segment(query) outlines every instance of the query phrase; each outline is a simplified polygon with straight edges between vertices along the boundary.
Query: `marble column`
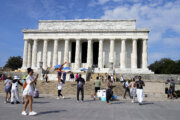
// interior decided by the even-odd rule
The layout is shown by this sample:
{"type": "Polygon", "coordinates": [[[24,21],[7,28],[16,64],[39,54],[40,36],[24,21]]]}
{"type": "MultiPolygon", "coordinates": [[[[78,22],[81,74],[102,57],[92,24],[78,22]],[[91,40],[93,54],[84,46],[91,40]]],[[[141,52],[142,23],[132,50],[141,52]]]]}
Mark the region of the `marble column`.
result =
{"type": "Polygon", "coordinates": [[[35,69],[37,68],[37,52],[38,40],[36,38],[34,41],[33,47],[32,60],[32,68],[35,69]]]}
{"type": "Polygon", "coordinates": [[[43,51],[43,69],[46,69],[47,67],[47,58],[48,44],[48,40],[46,39],[44,40],[43,51]]]}
{"type": "Polygon", "coordinates": [[[64,53],[64,62],[68,62],[63,66],[68,67],[69,65],[69,40],[67,39],[65,39],[64,53]]]}
{"type": "Polygon", "coordinates": [[[147,69],[148,60],[147,55],[147,39],[145,39],[143,40],[143,44],[142,57],[142,67],[143,69],[147,69]]]}
{"type": "Polygon", "coordinates": [[[31,67],[32,57],[32,45],[31,41],[28,41],[28,62],[27,67],[31,67]]]}
{"type": "Polygon", "coordinates": [[[87,67],[92,67],[92,59],[93,61],[92,57],[93,59],[92,50],[92,40],[90,39],[88,39],[88,43],[87,56],[87,67]]]}
{"type": "Polygon", "coordinates": [[[23,67],[21,68],[26,68],[27,66],[27,62],[28,48],[28,40],[24,39],[24,47],[23,60],[23,67]]]}
{"type": "Polygon", "coordinates": [[[111,39],[110,42],[110,56],[109,61],[110,63],[114,63],[114,39],[111,39]]]}
{"type": "Polygon", "coordinates": [[[131,67],[132,69],[136,69],[137,67],[137,41],[138,40],[134,39],[132,41],[132,47],[131,60],[131,67]]]}
{"type": "Polygon", "coordinates": [[[126,68],[126,45],[125,41],[126,43],[125,39],[122,39],[121,44],[121,51],[120,64],[120,68],[122,69],[126,68]]]}
{"type": "Polygon", "coordinates": [[[53,66],[57,65],[58,63],[58,39],[55,39],[54,42],[54,46],[53,59],[53,66]]]}
{"type": "Polygon", "coordinates": [[[99,53],[98,62],[98,66],[99,68],[103,68],[103,39],[100,39],[99,42],[99,53]]]}
{"type": "Polygon", "coordinates": [[[75,69],[79,69],[80,65],[80,39],[77,39],[76,41],[76,45],[75,58],[75,69]]]}

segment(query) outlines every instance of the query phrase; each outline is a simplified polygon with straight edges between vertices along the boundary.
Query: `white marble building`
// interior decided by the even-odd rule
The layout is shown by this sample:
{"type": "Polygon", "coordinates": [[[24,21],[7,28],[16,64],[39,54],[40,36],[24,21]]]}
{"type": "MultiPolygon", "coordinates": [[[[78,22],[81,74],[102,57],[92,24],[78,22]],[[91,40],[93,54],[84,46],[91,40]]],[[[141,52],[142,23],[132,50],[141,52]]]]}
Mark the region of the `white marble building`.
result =
{"type": "Polygon", "coordinates": [[[95,72],[108,72],[112,65],[116,73],[132,73],[149,74],[153,73],[147,68],[148,62],[147,40],[148,40],[149,29],[136,29],[136,20],[87,20],[40,20],[39,23],[38,29],[23,29],[24,37],[24,44],[23,65],[22,69],[26,69],[27,67],[31,67],[34,69],[40,68],[40,62],[42,63],[42,67],[45,69],[48,67],[53,67],[54,65],[61,64],[65,61],[68,63],[64,66],[70,66],[75,72],[81,68],[88,68],[92,67],[92,65],[96,66],[95,72]]]}

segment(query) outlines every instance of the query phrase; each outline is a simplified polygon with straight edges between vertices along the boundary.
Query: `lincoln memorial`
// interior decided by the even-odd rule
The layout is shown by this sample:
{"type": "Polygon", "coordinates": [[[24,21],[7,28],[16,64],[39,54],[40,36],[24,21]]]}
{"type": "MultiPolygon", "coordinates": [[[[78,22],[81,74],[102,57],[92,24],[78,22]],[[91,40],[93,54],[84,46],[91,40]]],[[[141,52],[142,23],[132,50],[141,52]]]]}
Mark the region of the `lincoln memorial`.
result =
{"type": "Polygon", "coordinates": [[[91,69],[93,67],[95,72],[103,73],[108,72],[111,68],[117,73],[131,73],[150,74],[154,73],[148,69],[148,54],[147,47],[148,35],[150,30],[145,28],[137,29],[136,26],[136,20],[95,20],[87,19],[83,20],[40,20],[38,25],[38,29],[23,29],[24,39],[24,44],[23,65],[21,69],[26,69],[28,66],[36,70],[42,66],[43,70],[49,67],[53,67],[56,65],[64,63],[65,60],[68,63],[64,66],[72,68],[72,71],[77,71],[83,68],[91,69]]]}

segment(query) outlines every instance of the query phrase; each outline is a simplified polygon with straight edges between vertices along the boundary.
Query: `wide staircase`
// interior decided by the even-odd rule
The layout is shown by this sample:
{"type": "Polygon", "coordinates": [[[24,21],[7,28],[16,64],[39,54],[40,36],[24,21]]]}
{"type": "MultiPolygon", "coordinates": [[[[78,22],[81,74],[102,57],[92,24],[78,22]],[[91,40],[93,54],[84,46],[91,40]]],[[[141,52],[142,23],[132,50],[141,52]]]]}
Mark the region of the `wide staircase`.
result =
{"type": "MultiPolygon", "coordinates": [[[[56,95],[57,93],[57,81],[50,81],[47,83],[43,81],[38,81],[37,86],[36,86],[41,94],[52,94],[56,95]]],[[[63,84],[63,89],[62,93],[65,95],[76,95],[77,89],[76,82],[65,82],[67,83],[63,84]]],[[[92,81],[87,81],[85,84],[84,89],[84,93],[85,95],[89,95],[89,96],[93,94],[94,92],[94,85],[92,81]]],[[[119,95],[117,96],[122,96],[122,95],[124,91],[123,87],[122,87],[121,83],[113,83],[114,89],[113,87],[114,94],[119,95]]],[[[106,82],[102,82],[101,85],[101,89],[106,89],[106,85],[107,86],[106,82]]]]}

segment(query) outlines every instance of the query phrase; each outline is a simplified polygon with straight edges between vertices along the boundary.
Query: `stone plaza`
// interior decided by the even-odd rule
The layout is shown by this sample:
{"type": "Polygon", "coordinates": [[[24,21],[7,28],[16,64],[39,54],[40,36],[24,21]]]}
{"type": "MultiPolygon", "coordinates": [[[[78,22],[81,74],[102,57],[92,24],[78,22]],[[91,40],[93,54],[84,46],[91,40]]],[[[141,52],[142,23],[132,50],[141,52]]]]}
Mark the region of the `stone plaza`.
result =
{"type": "Polygon", "coordinates": [[[54,65],[61,64],[65,61],[67,62],[66,67],[71,67],[73,71],[77,71],[81,68],[85,68],[90,69],[93,65],[96,73],[105,73],[112,69],[117,73],[127,73],[154,74],[147,68],[148,64],[148,58],[147,43],[148,39],[149,29],[142,29],[136,28],[136,20],[99,20],[86,19],[82,20],[40,20],[39,23],[38,29],[23,29],[24,37],[24,45],[23,64],[22,69],[27,69],[25,68],[32,67],[33,69],[37,69],[41,67],[45,69],[48,67],[53,67],[54,65]]]}
{"type": "Polygon", "coordinates": [[[22,110],[23,105],[21,104],[17,105],[5,104],[3,102],[3,98],[4,97],[0,96],[0,120],[54,120],[133,120],[179,120],[180,102],[144,102],[144,105],[140,106],[136,103],[131,105],[130,101],[115,101],[110,105],[107,104],[103,102],[97,101],[93,101],[90,99],[85,99],[84,103],[77,103],[75,99],[71,98],[69,98],[57,100],[55,98],[47,97],[42,97],[38,99],[34,99],[33,109],[37,112],[38,112],[38,115],[34,116],[23,116],[20,114],[22,110]]]}

